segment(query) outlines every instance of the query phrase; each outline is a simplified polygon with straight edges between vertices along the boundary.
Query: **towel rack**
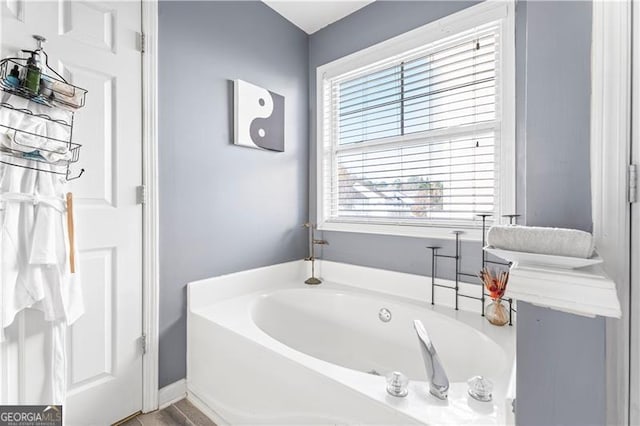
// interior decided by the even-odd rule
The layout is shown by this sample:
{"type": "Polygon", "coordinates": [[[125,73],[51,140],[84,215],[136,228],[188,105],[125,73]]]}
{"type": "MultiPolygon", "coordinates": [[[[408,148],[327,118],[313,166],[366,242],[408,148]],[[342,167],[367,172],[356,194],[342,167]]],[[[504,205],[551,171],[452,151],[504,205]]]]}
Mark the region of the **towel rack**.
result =
{"type": "MultiPolygon", "coordinates": [[[[459,309],[459,297],[480,301],[481,305],[481,316],[485,316],[485,305],[486,297],[485,286],[481,282],[481,296],[468,295],[460,292],[459,284],[462,277],[478,279],[477,275],[463,272],[461,270],[460,235],[464,233],[463,231],[453,231],[455,238],[455,255],[449,255],[441,254],[437,251],[442,248],[438,246],[431,246],[425,247],[431,251],[431,305],[435,304],[435,287],[450,289],[455,291],[455,310],[459,309]],[[453,259],[455,264],[455,282],[454,286],[436,283],[437,261],[442,258],[447,259],[453,259]]],[[[486,252],[482,249],[482,269],[489,264],[498,265],[498,267],[506,268],[510,268],[510,263],[486,259],[486,252]]],[[[490,214],[476,214],[482,221],[482,247],[486,245],[487,218],[493,216],[490,214]]],[[[513,298],[507,298],[509,317],[509,325],[512,326],[513,322],[513,318],[512,313],[517,312],[513,305],[513,298]]],[[[508,218],[512,226],[520,215],[515,214],[503,215],[504,218],[508,218]]]]}
{"type": "Polygon", "coordinates": [[[82,145],[72,142],[75,111],[85,105],[87,90],[71,84],[57,72],[49,66],[48,57],[42,46],[45,38],[34,34],[37,46],[34,52],[43,57],[40,73],[40,87],[36,93],[26,86],[25,81],[27,70],[27,58],[9,57],[0,60],[0,90],[9,96],[4,95],[0,102],[0,119],[0,137],[4,138],[0,143],[0,163],[63,176],[68,182],[84,175],[85,169],[73,176],[71,165],[78,162],[80,149],[82,145]],[[36,110],[28,107],[18,106],[10,100],[12,95],[43,106],[36,110]],[[43,124],[47,131],[43,134],[17,123],[26,122],[33,124],[43,124]],[[15,114],[24,114],[26,120],[18,120],[14,122],[6,117],[15,114]],[[42,109],[51,109],[51,113],[44,113],[42,109]],[[17,83],[15,76],[16,70],[19,77],[17,83]]]}

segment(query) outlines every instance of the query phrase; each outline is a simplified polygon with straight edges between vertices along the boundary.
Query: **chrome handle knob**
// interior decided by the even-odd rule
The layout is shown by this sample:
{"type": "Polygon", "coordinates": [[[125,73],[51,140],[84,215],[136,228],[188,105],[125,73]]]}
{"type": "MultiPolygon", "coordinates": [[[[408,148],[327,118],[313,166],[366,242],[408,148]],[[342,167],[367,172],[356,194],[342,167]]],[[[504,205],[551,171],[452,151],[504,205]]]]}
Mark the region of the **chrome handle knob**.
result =
{"type": "Polygon", "coordinates": [[[485,378],[482,376],[475,376],[467,381],[469,387],[468,392],[470,396],[479,401],[488,402],[492,400],[492,396],[493,384],[490,380],[485,378]]]}
{"type": "Polygon", "coordinates": [[[408,394],[408,385],[409,381],[407,376],[406,376],[400,372],[392,372],[387,378],[387,392],[391,395],[397,397],[406,397],[408,394]]]}

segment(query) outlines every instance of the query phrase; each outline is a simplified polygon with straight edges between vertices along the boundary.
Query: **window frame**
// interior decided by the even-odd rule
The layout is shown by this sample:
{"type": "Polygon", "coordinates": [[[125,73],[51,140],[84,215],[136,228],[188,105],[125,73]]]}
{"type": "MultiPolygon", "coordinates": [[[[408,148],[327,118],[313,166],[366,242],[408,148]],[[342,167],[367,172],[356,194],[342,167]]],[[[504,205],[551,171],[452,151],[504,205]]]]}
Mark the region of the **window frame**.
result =
{"type": "MultiPolygon", "coordinates": [[[[497,70],[500,74],[499,83],[496,87],[501,104],[496,119],[499,124],[500,141],[496,156],[497,184],[500,190],[496,208],[498,214],[493,223],[505,223],[502,215],[515,213],[516,202],[515,101],[515,2],[511,1],[486,0],[486,1],[435,21],[385,41],[317,67],[316,73],[316,219],[319,230],[433,238],[452,238],[452,230],[463,230],[467,239],[482,240],[481,227],[469,224],[457,226],[420,223],[416,224],[404,223],[393,224],[381,223],[366,223],[354,221],[330,221],[325,216],[325,189],[325,178],[324,174],[326,137],[324,130],[325,102],[325,91],[331,89],[330,81],[335,78],[390,59],[396,56],[403,56],[428,44],[483,24],[499,21],[501,41],[498,52],[500,59],[497,70]]],[[[485,123],[477,125],[480,129],[485,123]]],[[[381,142],[387,144],[388,140],[381,142]]]]}

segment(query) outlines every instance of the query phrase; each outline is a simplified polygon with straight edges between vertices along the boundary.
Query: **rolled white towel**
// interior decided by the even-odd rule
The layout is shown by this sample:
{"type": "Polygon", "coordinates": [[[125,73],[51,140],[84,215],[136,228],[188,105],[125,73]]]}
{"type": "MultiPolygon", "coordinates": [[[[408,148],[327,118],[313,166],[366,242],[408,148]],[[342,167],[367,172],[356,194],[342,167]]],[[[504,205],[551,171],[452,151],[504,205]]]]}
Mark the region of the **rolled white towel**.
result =
{"type": "Polygon", "coordinates": [[[501,249],[533,253],[584,258],[590,258],[594,252],[594,240],[591,234],[580,230],[556,228],[520,226],[504,226],[498,225],[490,228],[487,237],[487,242],[490,246],[501,249]]]}

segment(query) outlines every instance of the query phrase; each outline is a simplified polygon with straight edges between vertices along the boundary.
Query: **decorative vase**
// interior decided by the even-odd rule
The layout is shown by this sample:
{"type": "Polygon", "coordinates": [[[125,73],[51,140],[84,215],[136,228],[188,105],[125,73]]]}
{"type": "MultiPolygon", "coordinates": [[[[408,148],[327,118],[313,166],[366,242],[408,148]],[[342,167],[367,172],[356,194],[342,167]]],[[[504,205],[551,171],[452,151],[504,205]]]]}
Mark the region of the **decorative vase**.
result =
{"type": "Polygon", "coordinates": [[[502,305],[502,300],[499,298],[494,300],[489,304],[488,304],[485,310],[485,315],[488,321],[492,324],[498,326],[502,326],[506,325],[509,321],[509,314],[508,309],[503,303],[502,305]]]}

